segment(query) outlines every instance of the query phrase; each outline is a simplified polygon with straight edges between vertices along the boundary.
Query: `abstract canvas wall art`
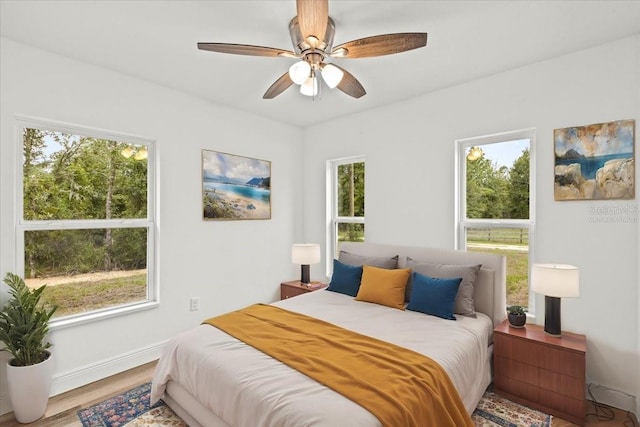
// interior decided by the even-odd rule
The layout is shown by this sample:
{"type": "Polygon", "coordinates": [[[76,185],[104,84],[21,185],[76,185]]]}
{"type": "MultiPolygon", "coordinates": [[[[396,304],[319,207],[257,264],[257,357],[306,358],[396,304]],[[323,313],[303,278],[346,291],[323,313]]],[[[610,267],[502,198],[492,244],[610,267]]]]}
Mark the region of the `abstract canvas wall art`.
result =
{"type": "Polygon", "coordinates": [[[555,169],[554,188],[554,200],[632,199],[635,197],[634,158],[634,120],[621,120],[611,122],[564,128],[554,130],[555,169]]]}

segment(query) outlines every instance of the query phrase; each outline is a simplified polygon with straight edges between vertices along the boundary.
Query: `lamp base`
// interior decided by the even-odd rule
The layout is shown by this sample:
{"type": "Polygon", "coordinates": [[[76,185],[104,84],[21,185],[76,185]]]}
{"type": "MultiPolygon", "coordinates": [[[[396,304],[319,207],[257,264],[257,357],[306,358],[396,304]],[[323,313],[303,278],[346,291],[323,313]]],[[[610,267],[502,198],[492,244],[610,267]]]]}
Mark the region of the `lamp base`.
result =
{"type": "Polygon", "coordinates": [[[544,330],[546,334],[557,337],[561,337],[561,300],[559,297],[545,296],[545,323],[544,330]]]}
{"type": "Polygon", "coordinates": [[[305,264],[301,265],[301,282],[303,286],[309,286],[310,284],[310,265],[306,265],[305,264]]]}

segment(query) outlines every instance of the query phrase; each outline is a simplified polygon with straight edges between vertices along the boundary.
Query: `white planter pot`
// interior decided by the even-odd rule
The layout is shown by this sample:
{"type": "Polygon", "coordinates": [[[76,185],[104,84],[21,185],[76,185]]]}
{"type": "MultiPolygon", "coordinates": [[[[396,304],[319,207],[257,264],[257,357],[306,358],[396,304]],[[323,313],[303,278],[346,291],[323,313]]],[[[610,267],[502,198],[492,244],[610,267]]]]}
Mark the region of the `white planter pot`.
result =
{"type": "Polygon", "coordinates": [[[7,378],[8,394],[14,413],[16,420],[21,423],[30,423],[37,420],[44,415],[47,406],[53,374],[53,357],[49,352],[49,357],[44,361],[35,365],[21,367],[13,366],[9,362],[7,365],[7,378]]]}

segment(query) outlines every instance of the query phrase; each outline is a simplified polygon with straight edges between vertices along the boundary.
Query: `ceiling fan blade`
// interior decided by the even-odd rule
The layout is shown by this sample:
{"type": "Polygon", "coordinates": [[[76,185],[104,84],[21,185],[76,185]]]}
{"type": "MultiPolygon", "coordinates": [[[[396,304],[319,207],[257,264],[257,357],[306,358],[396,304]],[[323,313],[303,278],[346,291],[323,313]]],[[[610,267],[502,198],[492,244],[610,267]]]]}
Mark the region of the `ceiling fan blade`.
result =
{"type": "Polygon", "coordinates": [[[373,57],[398,53],[426,46],[427,40],[427,33],[395,33],[391,34],[378,35],[355,40],[338,45],[332,51],[331,56],[349,58],[358,58],[373,57]]]}
{"type": "Polygon", "coordinates": [[[215,43],[197,42],[198,49],[216,52],[232,54],[256,56],[278,56],[297,57],[293,52],[283,49],[241,44],[219,43],[215,43]]]}
{"type": "Polygon", "coordinates": [[[331,63],[335,66],[341,70],[344,74],[342,79],[337,86],[338,89],[347,94],[357,99],[365,95],[366,91],[362,85],[353,75],[343,68],[336,65],[337,64],[331,63]]]}
{"type": "Polygon", "coordinates": [[[328,0],[296,0],[298,22],[303,38],[309,42],[314,48],[324,40],[326,30],[328,21],[328,0]],[[314,37],[315,43],[310,42],[309,37],[314,37]]]}
{"type": "Polygon", "coordinates": [[[294,83],[289,76],[289,72],[286,72],[271,85],[268,89],[263,96],[263,99],[272,99],[280,94],[288,88],[294,83]]]}

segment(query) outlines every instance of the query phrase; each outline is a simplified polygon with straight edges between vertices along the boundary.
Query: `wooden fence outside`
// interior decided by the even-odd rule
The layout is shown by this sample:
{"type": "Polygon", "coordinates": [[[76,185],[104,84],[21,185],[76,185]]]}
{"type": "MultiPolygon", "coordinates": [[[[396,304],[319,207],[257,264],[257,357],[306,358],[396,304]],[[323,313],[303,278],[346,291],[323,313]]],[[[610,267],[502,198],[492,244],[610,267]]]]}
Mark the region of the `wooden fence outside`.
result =
{"type": "Polygon", "coordinates": [[[528,245],[528,229],[524,228],[469,228],[467,231],[467,241],[472,242],[490,242],[510,244],[519,244],[528,245]]]}

